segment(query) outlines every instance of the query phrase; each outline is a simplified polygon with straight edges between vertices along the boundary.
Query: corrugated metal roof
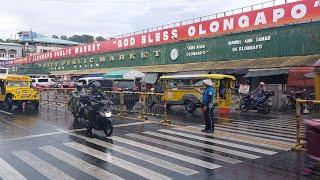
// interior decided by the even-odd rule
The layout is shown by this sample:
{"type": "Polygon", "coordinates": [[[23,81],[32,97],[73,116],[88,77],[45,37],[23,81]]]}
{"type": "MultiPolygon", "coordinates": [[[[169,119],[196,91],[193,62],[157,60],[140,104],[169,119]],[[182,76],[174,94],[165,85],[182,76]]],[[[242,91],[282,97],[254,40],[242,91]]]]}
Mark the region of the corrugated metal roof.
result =
{"type": "MultiPolygon", "coordinates": [[[[320,54],[318,55],[301,56],[283,57],[274,57],[270,58],[250,59],[239,60],[225,61],[215,61],[195,63],[181,64],[156,65],[150,66],[143,66],[131,67],[143,73],[172,73],[176,72],[197,71],[208,71],[221,70],[244,69],[264,69],[273,68],[296,67],[307,66],[311,67],[316,61],[320,59],[320,54]]],[[[122,69],[120,68],[110,68],[106,69],[92,69],[69,71],[65,71],[64,74],[71,74],[75,72],[78,74],[102,73],[106,73],[109,71],[117,69],[122,69]]],[[[61,71],[56,71],[52,74],[58,73],[56,74],[61,74],[61,71]]]]}

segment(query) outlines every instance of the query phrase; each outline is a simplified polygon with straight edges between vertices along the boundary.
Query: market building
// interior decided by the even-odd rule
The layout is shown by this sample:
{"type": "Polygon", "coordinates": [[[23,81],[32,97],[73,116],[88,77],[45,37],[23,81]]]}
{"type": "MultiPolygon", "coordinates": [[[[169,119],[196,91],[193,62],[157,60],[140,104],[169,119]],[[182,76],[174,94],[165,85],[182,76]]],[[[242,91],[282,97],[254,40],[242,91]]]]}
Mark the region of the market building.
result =
{"type": "MultiPolygon", "coordinates": [[[[233,11],[214,15],[176,23],[111,38],[106,41],[76,46],[15,60],[11,71],[16,72],[21,65],[33,63],[48,69],[53,75],[64,76],[102,74],[114,69],[131,68],[146,73],[174,74],[207,73],[219,73],[235,75],[239,81],[243,78],[249,79],[253,85],[262,80],[269,84],[275,84],[277,89],[286,90],[289,72],[301,81],[305,76],[293,68],[302,67],[307,69],[320,59],[320,0],[310,0],[308,1],[300,1],[278,5],[271,5],[263,4],[262,8],[240,9],[240,13],[233,11]]],[[[292,87],[303,88],[294,82],[298,82],[291,78],[290,82],[292,87]]],[[[308,86],[313,84],[308,82],[308,86]]]]}

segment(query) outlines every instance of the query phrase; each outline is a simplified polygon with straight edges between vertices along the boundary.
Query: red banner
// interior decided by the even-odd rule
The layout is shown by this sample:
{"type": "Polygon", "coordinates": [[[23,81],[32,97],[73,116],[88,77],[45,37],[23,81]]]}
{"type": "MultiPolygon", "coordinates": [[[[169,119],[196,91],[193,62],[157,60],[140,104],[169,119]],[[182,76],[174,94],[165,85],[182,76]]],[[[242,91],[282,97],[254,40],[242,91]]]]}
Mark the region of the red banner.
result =
{"type": "Polygon", "coordinates": [[[182,40],[188,40],[196,38],[207,37],[239,32],[258,29],[269,28],[289,24],[320,20],[320,0],[305,0],[297,2],[291,3],[238,14],[194,23],[152,32],[139,34],[121,38],[94,43],[71,47],[51,52],[33,56],[23,59],[15,60],[13,64],[20,64],[36,62],[47,60],[52,60],[78,56],[116,51],[141,47],[164,44],[167,43],[178,42],[182,40]]]}

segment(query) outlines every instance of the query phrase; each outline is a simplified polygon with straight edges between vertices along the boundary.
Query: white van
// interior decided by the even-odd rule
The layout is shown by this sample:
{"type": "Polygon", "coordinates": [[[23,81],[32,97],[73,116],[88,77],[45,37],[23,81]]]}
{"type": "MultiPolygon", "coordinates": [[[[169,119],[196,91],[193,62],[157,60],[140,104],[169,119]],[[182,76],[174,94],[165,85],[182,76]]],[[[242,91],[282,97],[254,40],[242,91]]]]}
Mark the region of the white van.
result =
{"type": "Polygon", "coordinates": [[[51,78],[31,78],[31,82],[34,87],[41,88],[45,88],[52,87],[50,86],[56,82],[51,78]]]}

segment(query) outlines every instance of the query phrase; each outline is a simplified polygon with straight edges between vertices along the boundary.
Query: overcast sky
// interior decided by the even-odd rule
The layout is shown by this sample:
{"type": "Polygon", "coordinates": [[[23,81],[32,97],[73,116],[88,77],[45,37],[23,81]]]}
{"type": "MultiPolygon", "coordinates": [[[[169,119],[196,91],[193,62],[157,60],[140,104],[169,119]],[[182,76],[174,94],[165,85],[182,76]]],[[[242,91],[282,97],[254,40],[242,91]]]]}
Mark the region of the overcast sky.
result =
{"type": "Polygon", "coordinates": [[[115,35],[137,31],[143,29],[197,17],[211,14],[242,7],[262,2],[265,2],[269,0],[1,0],[0,23],[0,38],[6,39],[10,37],[14,39],[17,32],[31,30],[48,36],[55,35],[65,35],[70,36],[76,34],[90,34],[90,35],[107,37],[115,35]]]}

